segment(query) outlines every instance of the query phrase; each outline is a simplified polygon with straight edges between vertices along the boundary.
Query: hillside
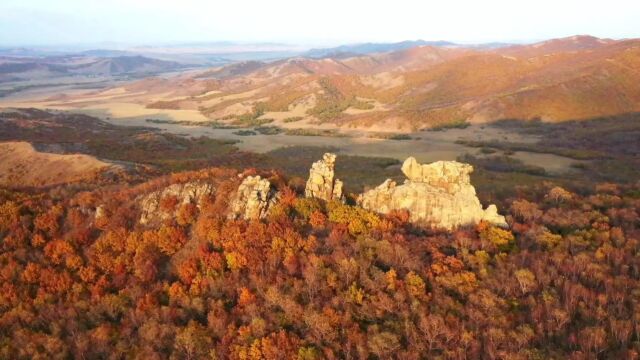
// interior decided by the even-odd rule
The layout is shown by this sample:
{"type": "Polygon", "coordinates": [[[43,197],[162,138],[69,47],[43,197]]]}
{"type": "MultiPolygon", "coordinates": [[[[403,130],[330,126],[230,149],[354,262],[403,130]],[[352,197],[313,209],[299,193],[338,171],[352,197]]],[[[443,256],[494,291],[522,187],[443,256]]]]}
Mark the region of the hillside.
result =
{"type": "Polygon", "coordinates": [[[263,118],[283,118],[302,115],[308,123],[329,123],[339,126],[368,128],[384,122],[398,129],[430,127],[463,121],[486,122],[506,118],[530,119],[539,118],[549,121],[616,115],[640,110],[640,43],[635,40],[622,41],[604,40],[588,37],[574,37],[529,45],[486,50],[421,46],[394,52],[343,58],[306,59],[299,58],[242,67],[238,70],[217,69],[221,80],[214,88],[219,93],[196,99],[195,103],[177,98],[171,99],[175,109],[196,108],[212,119],[248,113],[257,106],[264,109],[263,118]]]}
{"type": "Polygon", "coordinates": [[[133,75],[150,75],[184,68],[186,65],[175,62],[161,60],[140,56],[124,56],[102,57],[87,55],[66,55],[62,56],[24,57],[0,56],[0,82],[27,80],[39,80],[58,77],[73,76],[110,76],[133,75]]]}
{"type": "Polygon", "coordinates": [[[562,52],[574,52],[588,50],[595,50],[617,42],[610,39],[601,39],[596,37],[585,35],[577,35],[565,38],[553,39],[528,45],[515,45],[502,48],[496,51],[502,54],[528,58],[562,52]]]}
{"type": "Polygon", "coordinates": [[[305,197],[288,176],[271,171],[204,167],[197,171],[179,172],[133,184],[62,186],[45,191],[14,191],[0,188],[0,274],[0,335],[5,341],[0,353],[5,359],[60,358],[295,359],[319,359],[527,358],[635,358],[639,352],[636,329],[640,280],[638,184],[597,184],[577,190],[559,187],[556,182],[511,183],[512,195],[500,198],[507,228],[497,227],[485,222],[444,231],[426,228],[411,222],[410,213],[400,210],[385,214],[336,201],[305,197]],[[281,192],[269,213],[258,219],[234,218],[235,202],[244,195],[258,203],[262,198],[258,190],[240,191],[243,185],[260,178],[281,192]]]}
{"type": "MultiPolygon", "coordinates": [[[[19,95],[7,101],[8,106],[68,109],[107,112],[124,118],[154,117],[206,124],[214,121],[222,126],[270,125],[285,129],[332,128],[341,131],[351,129],[378,132],[405,132],[428,128],[463,126],[467,123],[485,123],[503,119],[540,119],[551,122],[631,114],[640,110],[640,40],[611,40],[581,35],[526,45],[518,45],[496,48],[420,45],[389,52],[319,58],[295,57],[272,61],[244,61],[210,69],[180,72],[170,76],[152,77],[112,85],[100,85],[94,90],[79,89],[61,90],[51,97],[43,90],[27,97],[23,104],[19,95]]],[[[179,68],[177,64],[140,57],[116,57],[97,60],[63,58],[52,64],[5,62],[0,68],[5,70],[5,76],[17,76],[21,73],[44,76],[60,70],[70,74],[142,74],[179,68]]]]}
{"type": "Polygon", "coordinates": [[[94,157],[81,154],[65,155],[39,152],[30,144],[26,142],[0,142],[0,186],[11,187],[37,187],[84,181],[88,181],[98,177],[108,171],[116,171],[121,167],[98,160],[94,157]]]}
{"type": "Polygon", "coordinates": [[[3,109],[0,116],[0,182],[0,320],[0,358],[76,358],[305,359],[540,358],[635,358],[639,350],[636,326],[639,309],[636,295],[640,290],[640,182],[640,115],[558,123],[507,121],[485,127],[511,128],[523,134],[519,141],[467,141],[469,153],[455,161],[420,164],[413,157],[400,164],[395,159],[326,154],[328,147],[286,147],[264,154],[240,152],[228,141],[173,135],[147,127],[117,126],[86,115],[30,109],[3,109]],[[563,154],[582,160],[573,172],[549,175],[508,155],[523,150],[563,154]],[[115,161],[132,168],[131,173],[102,179],[87,176],[115,161]]]}
{"type": "Polygon", "coordinates": [[[333,57],[345,57],[385,52],[397,51],[420,46],[436,46],[440,47],[451,46],[457,46],[454,43],[446,41],[434,41],[417,40],[413,41],[405,41],[393,43],[364,43],[338,46],[336,47],[311,49],[301,55],[307,57],[316,58],[333,57]]]}
{"type": "Polygon", "coordinates": [[[0,0],[0,360],[640,360],[640,0],[586,1],[305,1],[0,0]]]}

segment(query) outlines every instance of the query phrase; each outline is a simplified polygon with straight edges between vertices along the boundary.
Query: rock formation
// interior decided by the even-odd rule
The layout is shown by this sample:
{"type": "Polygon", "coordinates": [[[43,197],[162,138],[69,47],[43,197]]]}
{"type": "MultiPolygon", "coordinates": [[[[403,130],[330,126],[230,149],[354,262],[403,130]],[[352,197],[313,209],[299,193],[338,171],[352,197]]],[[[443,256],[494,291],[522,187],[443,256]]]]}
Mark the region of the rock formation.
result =
{"type": "Polygon", "coordinates": [[[335,178],[335,174],[334,172],[336,155],[331,153],[325,153],[322,159],[312,164],[309,174],[309,178],[306,184],[305,193],[305,197],[318,198],[328,201],[333,200],[344,202],[343,185],[342,181],[335,178]]]}
{"type": "Polygon", "coordinates": [[[230,212],[228,218],[235,219],[241,218],[246,219],[261,219],[266,217],[270,208],[277,202],[278,195],[267,179],[263,179],[259,176],[247,176],[240,185],[235,195],[230,202],[230,212]]]}
{"type": "Polygon", "coordinates": [[[141,216],[139,222],[142,224],[148,224],[164,220],[175,216],[175,213],[167,211],[161,208],[161,201],[166,198],[173,197],[177,198],[177,205],[179,206],[183,204],[192,203],[199,206],[202,200],[213,193],[214,189],[212,184],[201,181],[196,182],[190,182],[182,184],[172,184],[161,190],[150,193],[139,199],[139,203],[141,208],[141,216]]]}
{"type": "Polygon", "coordinates": [[[461,226],[476,224],[482,220],[501,226],[506,226],[505,218],[498,214],[496,205],[490,205],[487,209],[483,209],[476,195],[475,189],[470,183],[470,174],[473,170],[472,165],[451,161],[440,161],[429,164],[421,165],[411,156],[403,163],[402,170],[407,179],[403,185],[398,185],[393,181],[389,179],[379,186],[359,196],[358,204],[364,208],[381,213],[387,213],[393,210],[405,209],[409,211],[411,221],[427,225],[436,228],[451,229],[461,226]]]}
{"type": "Polygon", "coordinates": [[[104,205],[100,205],[96,207],[95,211],[94,220],[97,220],[103,218],[106,214],[104,205]]]}

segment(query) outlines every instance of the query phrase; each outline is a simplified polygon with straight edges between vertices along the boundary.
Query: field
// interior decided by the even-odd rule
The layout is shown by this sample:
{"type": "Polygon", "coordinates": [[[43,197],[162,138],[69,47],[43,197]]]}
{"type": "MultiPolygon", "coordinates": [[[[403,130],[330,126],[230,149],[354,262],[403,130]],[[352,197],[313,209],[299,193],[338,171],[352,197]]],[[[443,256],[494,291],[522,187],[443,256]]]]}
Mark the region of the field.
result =
{"type": "MultiPolygon", "coordinates": [[[[142,72],[130,77],[115,76],[91,79],[67,77],[49,79],[49,83],[26,81],[0,84],[0,106],[45,108],[78,111],[106,118],[121,119],[138,119],[151,118],[176,121],[222,121],[244,125],[261,125],[266,123],[288,129],[315,128],[399,133],[425,129],[452,128],[510,118],[529,120],[540,119],[550,122],[595,118],[639,111],[640,93],[637,88],[638,40],[612,41],[585,36],[554,40],[553,46],[543,43],[486,50],[425,46],[385,53],[326,59],[293,58],[264,62],[255,61],[205,69],[176,70],[173,62],[156,64],[166,71],[145,77],[142,72]]],[[[140,66],[151,60],[136,59],[140,66]]],[[[123,60],[105,59],[105,63],[123,60]]]]}
{"type": "Polygon", "coordinates": [[[32,145],[26,142],[2,142],[0,146],[0,186],[9,186],[16,183],[26,187],[38,187],[92,180],[100,174],[108,170],[116,172],[122,167],[101,161],[91,156],[79,154],[66,155],[46,153],[35,150],[32,145]]]}
{"type": "Polygon", "coordinates": [[[310,163],[320,158],[324,151],[338,153],[337,176],[345,180],[349,192],[355,193],[380,183],[387,178],[401,179],[399,165],[407,156],[414,156],[421,162],[444,160],[459,160],[471,163],[477,168],[473,175],[484,195],[492,199],[504,191],[512,192],[514,184],[547,180],[560,181],[574,187],[593,181],[608,181],[629,182],[638,177],[637,166],[626,166],[638,162],[637,148],[634,142],[638,121],[634,115],[597,121],[556,124],[537,122],[504,121],[491,125],[474,125],[437,131],[419,131],[397,140],[372,138],[368,132],[352,130],[339,136],[316,136],[288,135],[286,131],[269,136],[254,130],[251,136],[238,135],[238,130],[148,121],[140,119],[110,119],[105,121],[86,115],[55,111],[5,109],[0,114],[0,141],[28,141],[43,151],[65,154],[83,154],[126,165],[132,175],[155,174],[203,168],[209,166],[225,166],[241,169],[252,167],[260,169],[277,169],[292,177],[302,186],[310,163]]]}
{"type": "MultiPolygon", "coordinates": [[[[467,153],[482,156],[483,154],[467,146],[472,142],[505,142],[530,143],[536,141],[537,136],[530,134],[524,136],[513,129],[476,125],[432,131],[401,132],[411,139],[394,140],[393,136],[399,134],[386,128],[387,133],[380,133],[378,127],[362,128],[343,128],[327,123],[322,124],[312,123],[308,120],[286,121],[301,114],[284,112],[277,116],[269,112],[265,113],[264,118],[274,118],[266,125],[281,128],[283,132],[270,135],[265,135],[259,132],[254,136],[248,136],[237,129],[213,128],[210,121],[196,110],[150,109],[142,105],[150,95],[137,95],[132,99],[124,91],[106,91],[91,95],[74,95],[72,100],[66,102],[31,100],[27,94],[0,99],[0,106],[25,106],[50,109],[56,109],[94,116],[115,125],[153,127],[175,135],[198,137],[205,136],[213,139],[238,141],[236,145],[240,150],[258,153],[263,153],[289,146],[330,146],[344,154],[365,156],[386,157],[403,160],[410,155],[425,163],[440,160],[453,160],[467,153]]],[[[542,154],[524,149],[510,155],[526,164],[540,166],[550,173],[558,173],[570,171],[580,161],[560,154],[542,154]]],[[[247,131],[254,131],[254,126],[229,124],[225,122],[215,121],[225,126],[240,127],[247,131]]]]}

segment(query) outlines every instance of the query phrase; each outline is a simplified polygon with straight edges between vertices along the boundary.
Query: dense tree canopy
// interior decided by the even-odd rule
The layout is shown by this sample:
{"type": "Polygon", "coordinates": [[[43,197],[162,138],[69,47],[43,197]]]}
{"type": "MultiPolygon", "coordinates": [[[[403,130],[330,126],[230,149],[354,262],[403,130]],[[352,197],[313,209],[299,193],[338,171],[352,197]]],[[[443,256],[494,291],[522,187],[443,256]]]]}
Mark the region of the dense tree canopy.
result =
{"type": "Polygon", "coordinates": [[[0,199],[0,358],[278,359],[410,359],[447,358],[458,359],[637,358],[640,351],[640,217],[640,187],[603,185],[580,195],[545,183],[532,187],[521,195],[505,200],[510,229],[501,229],[485,224],[449,233],[414,227],[402,211],[383,216],[348,205],[299,198],[278,176],[267,174],[283,193],[279,204],[266,221],[226,220],[227,200],[237,181],[232,170],[211,169],[160,178],[134,187],[112,187],[82,192],[66,189],[34,194],[3,192],[0,199]],[[136,197],[169,184],[198,178],[216,179],[217,193],[200,206],[181,206],[166,198],[161,205],[177,215],[158,226],[141,227],[136,197]],[[94,216],[97,206],[102,206],[101,217],[94,216]]]}

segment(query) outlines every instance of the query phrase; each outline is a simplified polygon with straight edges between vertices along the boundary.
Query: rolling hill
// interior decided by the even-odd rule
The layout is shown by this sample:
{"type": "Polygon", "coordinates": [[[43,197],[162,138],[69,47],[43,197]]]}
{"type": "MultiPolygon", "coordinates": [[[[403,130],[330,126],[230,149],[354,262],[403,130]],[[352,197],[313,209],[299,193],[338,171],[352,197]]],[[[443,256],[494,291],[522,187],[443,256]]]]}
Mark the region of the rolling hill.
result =
{"type": "Polygon", "coordinates": [[[118,171],[120,167],[97,159],[91,156],[82,154],[57,154],[40,152],[27,142],[0,142],[0,185],[6,187],[28,187],[45,186],[82,181],[89,181],[110,170],[118,171]]]}
{"type": "Polygon", "coordinates": [[[42,79],[69,76],[110,76],[133,75],[151,75],[184,68],[186,66],[177,62],[160,60],[142,56],[124,56],[102,57],[79,55],[65,55],[63,56],[33,57],[16,57],[8,56],[0,57],[0,82],[42,79]]]}
{"type": "MultiPolygon", "coordinates": [[[[130,103],[147,110],[196,111],[208,119],[236,125],[269,124],[287,128],[315,127],[319,126],[395,132],[444,126],[458,126],[467,122],[482,123],[508,118],[560,121],[618,115],[640,111],[640,39],[620,40],[601,39],[589,36],[575,36],[532,44],[497,47],[416,45],[410,42],[393,45],[401,50],[352,56],[296,57],[273,61],[246,61],[200,71],[187,72],[168,78],[149,78],[132,82],[118,88],[87,92],[86,97],[76,93],[68,101],[43,102],[42,106],[60,106],[91,103],[93,107],[112,100],[116,89],[118,104],[130,103]]],[[[64,67],[64,71],[113,74],[171,68],[174,64],[139,57],[131,58],[116,57],[64,67]]],[[[367,50],[390,49],[371,45],[367,50]]],[[[28,66],[14,64],[5,66],[28,66]]]]}
{"type": "Polygon", "coordinates": [[[339,126],[368,128],[380,123],[389,124],[395,129],[422,128],[462,122],[484,122],[507,118],[531,119],[538,118],[549,121],[588,118],[640,111],[640,40],[617,41],[584,36],[577,36],[527,45],[521,45],[495,49],[480,49],[419,46],[391,52],[341,58],[295,58],[269,63],[254,63],[242,66],[235,65],[215,71],[223,75],[215,87],[216,93],[196,99],[196,103],[173,99],[175,109],[192,106],[213,119],[249,113],[258,106],[262,111],[262,118],[284,118],[288,116],[303,116],[308,123],[329,123],[339,126]]]}
{"type": "Polygon", "coordinates": [[[304,53],[303,56],[312,58],[339,57],[346,57],[376,53],[398,51],[420,46],[436,46],[440,47],[451,46],[456,46],[456,44],[448,41],[434,41],[416,40],[414,41],[405,41],[393,43],[365,43],[345,45],[329,48],[325,48],[311,49],[304,53]]]}

